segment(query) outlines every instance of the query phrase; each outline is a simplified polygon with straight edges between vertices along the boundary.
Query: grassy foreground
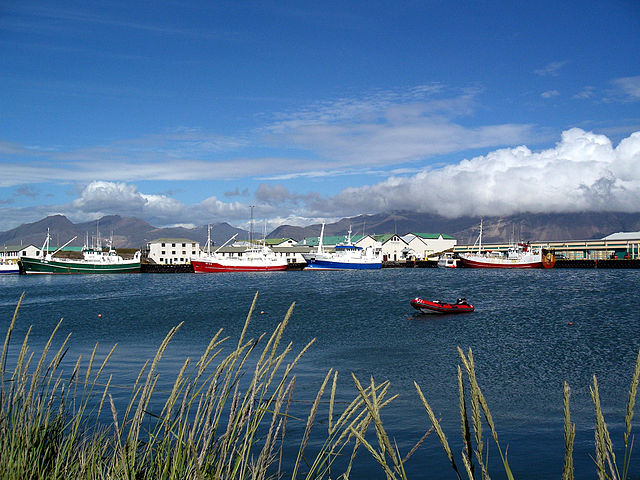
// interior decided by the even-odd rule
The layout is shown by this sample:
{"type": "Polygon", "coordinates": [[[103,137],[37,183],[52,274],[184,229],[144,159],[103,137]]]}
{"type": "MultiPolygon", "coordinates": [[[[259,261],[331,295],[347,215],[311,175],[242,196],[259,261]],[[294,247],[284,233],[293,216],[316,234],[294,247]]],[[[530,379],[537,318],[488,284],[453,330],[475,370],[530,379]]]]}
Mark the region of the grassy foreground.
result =
{"type": "MultiPolygon", "coordinates": [[[[434,430],[453,469],[452,478],[488,479],[488,442],[494,442],[507,478],[514,478],[486,401],[476,380],[473,353],[459,350],[461,363],[458,367],[459,408],[463,451],[454,453],[441,426],[418,384],[414,386],[432,426],[403,456],[384,427],[381,412],[397,395],[390,395],[388,382],[376,384],[372,378],[365,385],[352,375],[357,394],[348,405],[335,401],[338,372],[328,371],[304,421],[289,416],[295,382],[294,368],[313,341],[296,353],[291,344],[281,345],[282,335],[293,310],[294,304],[272,333],[248,340],[245,335],[257,300],[256,293],[239,339],[224,353],[229,340],[219,330],[197,361],[185,360],[169,393],[155,391],[158,363],[180,325],[172,329],[160,345],[154,358],[145,363],[131,388],[131,396],[125,408],[117,409],[110,392],[112,378],[104,372],[115,346],[100,363],[95,361],[97,345],[89,359],[78,358],[72,372],[62,372],[61,363],[66,354],[69,336],[56,348],[52,347],[59,324],[38,356],[28,347],[30,328],[19,348],[14,365],[7,369],[8,353],[22,298],[18,302],[4,342],[0,359],[0,469],[2,479],[329,479],[349,479],[358,451],[373,456],[386,479],[407,479],[404,466],[422,443],[434,430]],[[313,436],[322,440],[309,447],[310,435],[320,408],[328,419],[313,436]],[[303,424],[301,438],[289,438],[286,424],[295,421],[303,424]],[[283,458],[286,435],[287,446],[298,445],[296,458],[283,458]],[[154,395],[154,405],[163,404],[159,410],[150,406],[154,395]]],[[[601,409],[596,377],[591,388],[595,414],[595,440],[594,467],[599,479],[628,479],[633,440],[631,430],[640,369],[639,351],[628,396],[622,456],[617,458],[601,409]]],[[[570,418],[570,392],[565,382],[564,403],[565,459],[561,478],[573,480],[573,442],[576,429],[570,418]]]]}

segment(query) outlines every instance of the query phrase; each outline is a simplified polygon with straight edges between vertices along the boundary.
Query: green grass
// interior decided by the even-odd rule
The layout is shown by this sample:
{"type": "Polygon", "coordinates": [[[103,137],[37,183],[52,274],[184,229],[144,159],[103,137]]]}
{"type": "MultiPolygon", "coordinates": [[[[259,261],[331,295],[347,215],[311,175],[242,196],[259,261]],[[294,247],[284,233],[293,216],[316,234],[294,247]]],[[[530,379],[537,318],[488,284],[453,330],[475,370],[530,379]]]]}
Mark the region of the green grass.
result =
{"type": "MultiPolygon", "coordinates": [[[[407,479],[405,465],[434,431],[452,467],[454,478],[489,479],[488,441],[496,446],[506,478],[514,478],[487,403],[476,378],[473,354],[459,349],[458,384],[462,452],[453,452],[439,422],[418,384],[414,385],[432,426],[403,456],[383,422],[383,411],[398,396],[391,393],[389,382],[377,383],[372,379],[365,383],[351,375],[356,393],[349,403],[335,401],[339,372],[327,371],[305,418],[294,418],[290,412],[294,401],[295,367],[314,341],[295,352],[291,343],[283,344],[283,334],[293,310],[294,304],[272,333],[247,339],[247,330],[257,301],[257,293],[236,343],[217,332],[199,359],[186,358],[169,392],[157,391],[158,365],[166,349],[181,325],[170,330],[153,358],[144,364],[130,388],[130,400],[118,408],[112,397],[112,380],[106,368],[117,347],[113,347],[101,362],[96,362],[97,344],[88,359],[78,357],[71,372],[62,372],[70,336],[57,341],[58,325],[39,354],[29,349],[30,328],[21,344],[13,346],[12,337],[22,299],[18,303],[6,335],[0,358],[0,469],[3,479],[330,479],[350,479],[354,464],[364,455],[374,458],[386,479],[407,479]],[[7,369],[9,348],[16,347],[15,362],[7,369]],[[285,458],[285,453],[297,445],[296,458],[285,458]],[[290,423],[295,421],[302,434],[293,436],[290,423]]],[[[591,390],[596,419],[594,465],[599,479],[628,479],[633,440],[631,429],[640,369],[640,352],[629,390],[621,461],[617,457],[603,416],[595,376],[591,390]]],[[[576,429],[570,418],[569,387],[565,383],[564,396],[565,458],[562,479],[573,479],[573,442],[576,429]]]]}

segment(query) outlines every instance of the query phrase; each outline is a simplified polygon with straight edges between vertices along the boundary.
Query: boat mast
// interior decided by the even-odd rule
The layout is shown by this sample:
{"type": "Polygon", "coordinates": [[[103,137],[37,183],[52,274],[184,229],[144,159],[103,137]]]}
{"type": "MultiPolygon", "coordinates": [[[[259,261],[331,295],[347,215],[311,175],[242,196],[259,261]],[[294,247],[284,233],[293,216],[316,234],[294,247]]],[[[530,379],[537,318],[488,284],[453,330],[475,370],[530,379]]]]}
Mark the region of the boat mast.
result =
{"type": "Polygon", "coordinates": [[[253,213],[254,205],[250,205],[251,212],[250,223],[250,248],[253,248],[253,213]]]}
{"type": "Polygon", "coordinates": [[[318,252],[316,253],[324,253],[322,252],[323,246],[323,236],[325,224],[323,222],[322,224],[321,231],[319,239],[318,248],[318,252]]]}
{"type": "Polygon", "coordinates": [[[49,248],[49,242],[50,238],[49,227],[47,230],[47,234],[45,240],[41,249],[42,257],[44,260],[45,256],[45,247],[47,252],[48,252],[49,248]]]}

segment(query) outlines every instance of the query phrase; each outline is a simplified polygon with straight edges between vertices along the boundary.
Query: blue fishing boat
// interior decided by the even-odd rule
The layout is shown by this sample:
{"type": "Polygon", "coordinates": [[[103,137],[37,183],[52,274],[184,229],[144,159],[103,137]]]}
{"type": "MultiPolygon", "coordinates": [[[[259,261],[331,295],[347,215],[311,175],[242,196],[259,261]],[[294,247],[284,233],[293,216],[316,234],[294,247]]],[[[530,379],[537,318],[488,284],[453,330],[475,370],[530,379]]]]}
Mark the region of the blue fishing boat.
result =
{"type": "Polygon", "coordinates": [[[323,245],[324,224],[322,224],[321,234],[319,240],[317,251],[304,254],[302,255],[307,263],[305,270],[333,270],[356,269],[360,270],[365,269],[380,269],[382,262],[380,255],[376,253],[372,247],[363,248],[352,244],[351,239],[351,228],[348,232],[348,235],[343,243],[336,245],[332,251],[325,251],[323,245]]]}

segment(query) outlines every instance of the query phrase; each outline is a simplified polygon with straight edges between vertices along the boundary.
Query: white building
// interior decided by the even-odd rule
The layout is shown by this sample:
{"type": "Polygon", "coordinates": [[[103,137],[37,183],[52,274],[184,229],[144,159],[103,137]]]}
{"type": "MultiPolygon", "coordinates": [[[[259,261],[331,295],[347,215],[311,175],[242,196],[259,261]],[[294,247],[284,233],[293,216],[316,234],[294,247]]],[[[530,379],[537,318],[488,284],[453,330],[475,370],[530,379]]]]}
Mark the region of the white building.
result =
{"type": "Polygon", "coordinates": [[[382,257],[382,262],[391,261],[404,261],[406,258],[403,250],[406,250],[407,244],[403,239],[403,238],[396,234],[385,234],[381,235],[374,235],[375,240],[381,245],[380,253],[382,257]]]}
{"type": "Polygon", "coordinates": [[[360,237],[355,241],[355,245],[364,249],[371,248],[375,254],[381,254],[382,250],[382,243],[377,237],[381,236],[369,235],[364,236],[360,237]]]}
{"type": "Polygon", "coordinates": [[[287,263],[306,263],[301,253],[307,253],[312,249],[307,246],[300,246],[294,239],[288,238],[278,238],[276,239],[266,239],[265,242],[266,246],[270,248],[277,256],[286,258],[287,263]]]}
{"type": "Polygon", "coordinates": [[[201,253],[199,242],[183,238],[160,238],[146,243],[146,257],[157,264],[162,264],[166,265],[173,264],[189,264],[192,257],[199,257],[201,253]]]}
{"type": "Polygon", "coordinates": [[[417,260],[426,260],[430,258],[435,259],[443,252],[450,250],[457,244],[457,240],[453,237],[442,233],[408,233],[402,237],[410,249],[414,252],[417,260]]]}
{"type": "Polygon", "coordinates": [[[12,262],[16,262],[22,257],[29,257],[36,258],[40,256],[41,248],[37,247],[32,244],[16,246],[7,245],[0,247],[0,258],[5,261],[12,262]]]}

